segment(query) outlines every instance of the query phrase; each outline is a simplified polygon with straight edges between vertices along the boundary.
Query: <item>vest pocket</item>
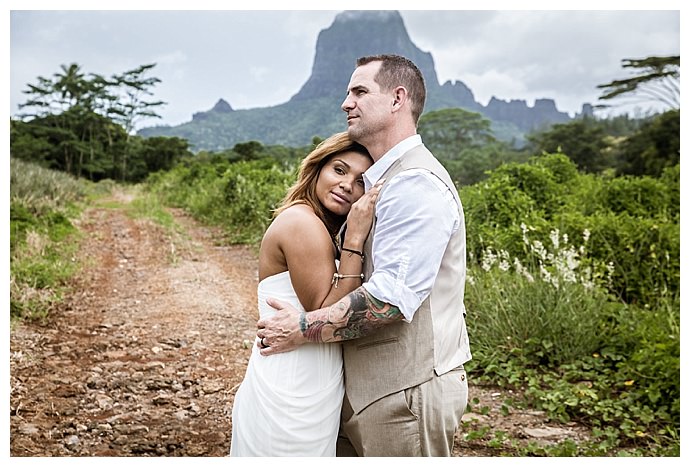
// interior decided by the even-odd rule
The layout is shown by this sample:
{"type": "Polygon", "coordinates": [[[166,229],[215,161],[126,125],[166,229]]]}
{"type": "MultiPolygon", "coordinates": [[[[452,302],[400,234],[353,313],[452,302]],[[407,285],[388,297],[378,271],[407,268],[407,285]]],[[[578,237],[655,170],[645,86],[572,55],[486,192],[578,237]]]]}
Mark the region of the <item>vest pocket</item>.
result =
{"type": "Polygon", "coordinates": [[[364,350],[368,348],[394,343],[395,343],[399,341],[398,337],[391,337],[389,338],[388,338],[362,344],[358,344],[356,347],[358,351],[360,350],[364,350]]]}

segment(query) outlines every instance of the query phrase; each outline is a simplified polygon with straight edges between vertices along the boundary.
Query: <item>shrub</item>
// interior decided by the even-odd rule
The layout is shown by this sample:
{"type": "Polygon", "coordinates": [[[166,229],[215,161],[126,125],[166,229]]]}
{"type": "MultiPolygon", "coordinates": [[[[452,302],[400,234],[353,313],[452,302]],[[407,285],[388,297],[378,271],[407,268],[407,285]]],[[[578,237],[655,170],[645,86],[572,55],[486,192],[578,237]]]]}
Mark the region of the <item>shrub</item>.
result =
{"type": "Polygon", "coordinates": [[[64,173],[52,171],[31,163],[11,159],[10,216],[10,317],[39,318],[47,316],[53,304],[60,300],[62,288],[77,268],[72,256],[79,245],[74,240],[77,233],[69,218],[75,214],[75,203],[83,198],[88,191],[88,185],[64,173]]]}
{"type": "Polygon", "coordinates": [[[598,350],[608,336],[601,330],[608,315],[607,297],[599,285],[607,279],[594,272],[584,247],[577,249],[568,243],[567,236],[552,232],[550,245],[528,238],[529,227],[522,225],[523,237],[526,253],[520,256],[513,256],[505,250],[494,251],[490,248],[482,254],[481,264],[471,267],[466,287],[466,299],[468,311],[468,327],[476,338],[472,340],[474,349],[478,350],[483,362],[500,362],[518,353],[529,366],[549,365],[553,366],[573,362],[598,350]]]}
{"type": "Polygon", "coordinates": [[[530,226],[532,238],[546,244],[554,228],[569,236],[574,243],[586,229],[592,233],[589,248],[591,261],[615,268],[609,286],[609,293],[627,302],[652,305],[659,299],[676,292],[680,285],[679,167],[666,169],[661,180],[644,177],[618,179],[605,175],[578,174],[574,169],[574,165],[562,155],[547,155],[531,159],[527,165],[507,165],[495,171],[485,182],[463,189],[461,193],[467,225],[467,247],[470,260],[480,264],[483,254],[490,248],[507,251],[512,257],[526,253],[519,226],[523,223],[530,226]]]}
{"type": "Polygon", "coordinates": [[[278,204],[295,178],[294,169],[290,166],[285,167],[268,159],[229,163],[225,161],[194,161],[180,164],[168,173],[154,174],[147,182],[148,189],[157,194],[168,204],[186,209],[196,218],[208,223],[222,226],[228,234],[231,242],[258,243],[272,218],[272,211],[278,204]]]}
{"type": "Polygon", "coordinates": [[[224,213],[228,215],[223,221],[230,232],[232,241],[254,243],[259,242],[272,219],[272,212],[283,198],[289,187],[294,180],[294,175],[286,172],[274,166],[266,167],[259,167],[250,162],[240,162],[230,166],[223,176],[221,180],[224,205],[224,213]]]}

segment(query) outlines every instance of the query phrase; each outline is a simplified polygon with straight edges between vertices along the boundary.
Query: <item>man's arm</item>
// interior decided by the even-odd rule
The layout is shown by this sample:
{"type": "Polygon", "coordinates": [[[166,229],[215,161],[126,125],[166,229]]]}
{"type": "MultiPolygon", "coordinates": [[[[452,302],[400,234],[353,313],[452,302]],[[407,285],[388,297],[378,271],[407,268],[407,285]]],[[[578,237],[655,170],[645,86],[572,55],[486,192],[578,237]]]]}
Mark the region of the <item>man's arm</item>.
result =
{"type": "Polygon", "coordinates": [[[403,315],[397,307],[380,301],[367,292],[364,287],[359,287],[338,302],[328,307],[310,312],[299,312],[293,307],[285,302],[269,299],[268,304],[278,310],[273,317],[258,321],[259,330],[257,334],[269,346],[260,350],[262,355],[269,355],[292,350],[307,342],[338,342],[365,336],[386,325],[403,319],[403,315]]]}
{"type": "Polygon", "coordinates": [[[324,309],[318,310],[320,314],[300,312],[300,330],[307,340],[314,342],[335,342],[353,339],[368,335],[373,331],[389,323],[403,319],[398,307],[380,301],[367,292],[364,287],[359,287],[338,302],[324,309]]]}

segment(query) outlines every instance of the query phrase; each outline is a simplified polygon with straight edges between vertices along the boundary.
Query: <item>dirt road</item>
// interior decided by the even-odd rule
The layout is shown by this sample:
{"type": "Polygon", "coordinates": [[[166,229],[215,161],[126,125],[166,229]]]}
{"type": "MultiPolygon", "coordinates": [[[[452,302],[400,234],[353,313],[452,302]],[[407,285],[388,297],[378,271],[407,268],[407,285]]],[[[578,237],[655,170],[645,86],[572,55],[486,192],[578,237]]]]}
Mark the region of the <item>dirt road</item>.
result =
{"type": "MultiPolygon", "coordinates": [[[[97,206],[86,210],[77,226],[85,234],[79,260],[85,264],[63,306],[52,314],[47,324],[22,324],[10,332],[10,455],[15,456],[226,456],[229,451],[233,397],[245,370],[255,332],[256,309],[257,262],[255,253],[245,246],[222,246],[215,231],[201,226],[180,211],[173,212],[180,228],[172,234],[148,220],[128,218],[123,209],[97,206]]],[[[504,455],[511,452],[506,443],[489,443],[496,430],[507,433],[508,439],[537,440],[544,443],[583,436],[579,427],[546,424],[542,413],[500,410],[505,398],[515,396],[490,388],[471,387],[470,398],[476,398],[474,406],[484,409],[466,417],[474,420],[466,429],[477,433],[487,426],[485,435],[469,441],[458,432],[456,455],[504,455]]]]}

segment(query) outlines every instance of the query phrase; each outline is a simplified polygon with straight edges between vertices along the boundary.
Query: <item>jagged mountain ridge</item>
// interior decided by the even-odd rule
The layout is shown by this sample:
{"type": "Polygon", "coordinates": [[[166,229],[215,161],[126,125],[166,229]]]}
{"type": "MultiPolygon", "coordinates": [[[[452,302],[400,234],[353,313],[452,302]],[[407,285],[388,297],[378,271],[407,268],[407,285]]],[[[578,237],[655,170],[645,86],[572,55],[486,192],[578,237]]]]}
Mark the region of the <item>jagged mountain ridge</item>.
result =
{"type": "Polygon", "coordinates": [[[255,140],[267,144],[278,144],[297,146],[309,144],[314,136],[324,137],[346,128],[344,114],[340,109],[349,79],[358,57],[371,54],[392,53],[403,55],[415,62],[424,75],[427,87],[427,100],[425,111],[457,107],[481,113],[494,122],[494,127],[508,128],[508,136],[515,137],[543,125],[570,121],[567,113],[559,112],[553,99],[536,100],[534,107],[530,107],[522,100],[506,102],[494,97],[485,107],[476,101],[472,92],[461,80],[439,84],[432,55],[419,49],[412,41],[408,34],[401,16],[398,11],[342,11],[335,18],[332,25],[319,33],[311,75],[302,87],[288,102],[275,106],[251,109],[235,110],[223,98],[209,111],[194,113],[192,121],[176,126],[159,126],[142,129],[139,134],[145,136],[177,136],[187,139],[194,150],[220,150],[230,148],[240,142],[255,140]]]}

